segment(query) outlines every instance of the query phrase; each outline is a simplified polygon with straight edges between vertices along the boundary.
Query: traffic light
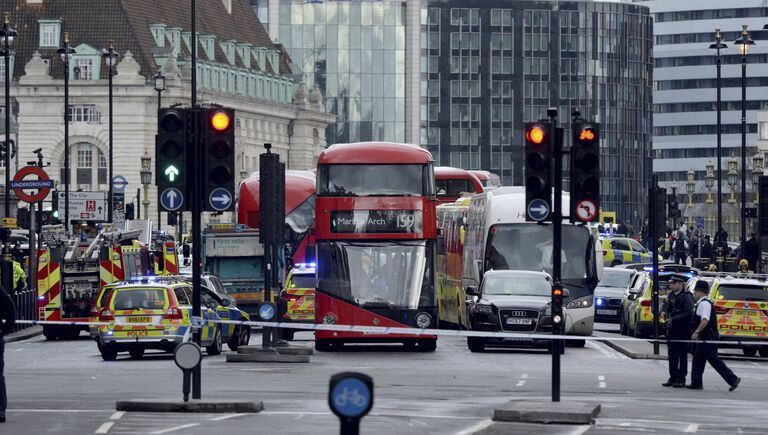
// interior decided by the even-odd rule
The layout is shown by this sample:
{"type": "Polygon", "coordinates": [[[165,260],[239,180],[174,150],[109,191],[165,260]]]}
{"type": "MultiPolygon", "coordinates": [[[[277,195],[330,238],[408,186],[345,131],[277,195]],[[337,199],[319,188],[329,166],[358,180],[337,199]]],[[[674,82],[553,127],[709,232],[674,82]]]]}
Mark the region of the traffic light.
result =
{"type": "Polygon", "coordinates": [[[768,237],[768,176],[759,176],[758,209],[758,229],[761,237],[768,237]]]}
{"type": "Polygon", "coordinates": [[[668,218],[674,219],[678,217],[679,207],[678,198],[676,193],[668,194],[668,218]]]}
{"type": "Polygon", "coordinates": [[[156,138],[156,181],[161,197],[160,205],[163,211],[189,210],[189,206],[186,184],[188,168],[188,151],[192,137],[192,112],[186,108],[163,108],[158,111],[158,132],[156,138]]]}
{"type": "Polygon", "coordinates": [[[167,215],[167,225],[174,226],[178,225],[178,216],[176,212],[169,212],[167,215]]]}
{"type": "Polygon", "coordinates": [[[544,221],[550,218],[552,187],[552,140],[549,133],[549,124],[546,120],[526,124],[525,132],[526,156],[525,186],[526,190],[526,221],[544,221]]]}
{"type": "Polygon", "coordinates": [[[552,322],[556,331],[562,330],[560,328],[563,323],[563,298],[564,294],[563,289],[561,284],[557,283],[552,287],[551,310],[552,322]]]}
{"type": "Polygon", "coordinates": [[[59,202],[59,192],[53,189],[51,196],[51,205],[50,220],[49,224],[60,224],[60,219],[59,221],[60,216],[58,208],[59,202]]]}
{"type": "Polygon", "coordinates": [[[235,113],[233,109],[218,107],[202,108],[200,122],[203,134],[202,139],[203,188],[206,211],[215,211],[220,212],[234,209],[235,159],[235,113]]]}
{"type": "Polygon", "coordinates": [[[128,220],[133,220],[134,218],[134,204],[132,203],[129,203],[125,204],[125,219],[128,220]]]}
{"type": "Polygon", "coordinates": [[[573,141],[570,155],[571,161],[570,187],[571,195],[570,202],[572,219],[582,222],[591,222],[598,219],[600,188],[600,156],[599,125],[579,120],[572,124],[573,141]]]}
{"type": "Polygon", "coordinates": [[[260,154],[260,201],[261,207],[259,214],[260,242],[264,244],[283,244],[283,229],[285,222],[285,164],[279,161],[279,155],[270,153],[260,154]]]}

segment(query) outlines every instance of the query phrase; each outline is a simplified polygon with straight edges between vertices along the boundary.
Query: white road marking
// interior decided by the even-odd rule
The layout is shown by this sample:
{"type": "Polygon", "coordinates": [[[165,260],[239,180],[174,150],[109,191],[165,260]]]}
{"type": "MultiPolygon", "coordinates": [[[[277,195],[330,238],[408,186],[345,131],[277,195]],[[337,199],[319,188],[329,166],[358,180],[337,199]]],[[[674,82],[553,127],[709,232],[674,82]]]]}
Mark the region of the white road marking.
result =
{"type": "Polygon", "coordinates": [[[18,412],[28,412],[33,413],[37,412],[44,413],[90,413],[101,412],[106,413],[115,412],[112,410],[88,410],[66,409],[12,409],[12,408],[7,411],[18,412]]]}
{"type": "Polygon", "coordinates": [[[493,424],[493,421],[490,419],[485,419],[476,424],[469,427],[456,433],[455,435],[470,435],[478,432],[482,430],[487,428],[493,424]]]}
{"type": "Polygon", "coordinates": [[[151,435],[159,435],[176,431],[183,429],[199,426],[199,423],[188,423],[190,424],[186,424],[169,428],[153,432],[150,432],[151,435]]]}
{"type": "Polygon", "coordinates": [[[598,376],[599,385],[598,383],[599,388],[604,389],[606,388],[607,384],[605,381],[605,376],[601,375],[598,376]]]}
{"type": "MultiPolygon", "coordinates": [[[[479,417],[466,416],[448,415],[418,414],[387,412],[372,412],[367,415],[387,417],[398,417],[421,418],[445,419],[464,420],[473,420],[479,417]]],[[[296,415],[313,416],[311,415],[320,416],[334,416],[330,411],[325,412],[311,411],[263,411],[257,414],[260,415],[296,415]]]]}
{"type": "Polygon", "coordinates": [[[699,424],[695,423],[692,423],[688,425],[688,426],[684,431],[684,432],[689,433],[695,433],[697,432],[699,428],[699,424]]]}
{"type": "Polygon", "coordinates": [[[115,423],[113,422],[105,422],[93,433],[98,434],[107,434],[111,428],[115,423]]]}
{"type": "Polygon", "coordinates": [[[230,414],[213,418],[210,419],[210,421],[220,421],[245,415],[247,415],[243,413],[237,413],[233,414],[230,414]]]}
{"type": "Polygon", "coordinates": [[[125,411],[118,411],[111,415],[110,418],[112,420],[118,420],[124,416],[125,415],[125,411]]]}
{"type": "Polygon", "coordinates": [[[528,375],[529,374],[525,373],[520,376],[520,381],[519,379],[516,385],[517,387],[521,387],[525,385],[526,381],[527,377],[528,379],[528,375]]]}
{"type": "Polygon", "coordinates": [[[570,435],[581,435],[585,433],[593,427],[590,425],[584,425],[575,429],[570,435]]]}
{"type": "Polygon", "coordinates": [[[520,377],[522,379],[527,379],[529,375],[527,373],[523,373],[520,377]]]}

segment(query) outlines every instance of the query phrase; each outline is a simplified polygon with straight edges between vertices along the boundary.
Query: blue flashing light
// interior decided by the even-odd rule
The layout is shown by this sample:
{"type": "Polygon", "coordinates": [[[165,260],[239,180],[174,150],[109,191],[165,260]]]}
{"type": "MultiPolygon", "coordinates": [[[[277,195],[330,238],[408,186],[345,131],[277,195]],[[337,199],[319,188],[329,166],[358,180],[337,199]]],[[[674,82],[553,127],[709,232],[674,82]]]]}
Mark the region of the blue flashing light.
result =
{"type": "Polygon", "coordinates": [[[38,295],[38,300],[44,300],[45,298],[45,296],[43,295],[39,296],[38,295]]]}
{"type": "Polygon", "coordinates": [[[312,262],[313,263],[298,263],[294,265],[298,268],[314,268],[316,267],[316,263],[312,262]]]}
{"type": "Polygon", "coordinates": [[[602,306],[604,304],[604,300],[600,298],[596,299],[596,305],[598,306],[602,306]]]}
{"type": "Polygon", "coordinates": [[[112,334],[113,336],[113,331],[109,330],[111,331],[107,331],[106,334],[111,336],[112,334]]]}

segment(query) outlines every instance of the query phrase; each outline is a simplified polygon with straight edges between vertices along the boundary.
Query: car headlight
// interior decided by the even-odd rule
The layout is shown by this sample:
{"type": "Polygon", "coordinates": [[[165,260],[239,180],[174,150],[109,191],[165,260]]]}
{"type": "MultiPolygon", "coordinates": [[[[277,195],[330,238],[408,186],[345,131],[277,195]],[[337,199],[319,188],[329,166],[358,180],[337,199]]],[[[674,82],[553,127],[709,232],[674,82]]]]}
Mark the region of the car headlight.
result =
{"type": "Polygon", "coordinates": [[[475,312],[485,314],[493,314],[493,307],[489,305],[485,305],[480,304],[476,305],[475,304],[474,310],[475,312]]]}
{"type": "Polygon", "coordinates": [[[424,329],[430,326],[432,320],[431,316],[427,313],[418,313],[415,319],[417,327],[424,329]]]}
{"type": "Polygon", "coordinates": [[[544,316],[551,316],[551,306],[547,306],[546,310],[545,308],[544,316]]]}
{"type": "Polygon", "coordinates": [[[593,297],[591,296],[587,296],[572,300],[566,306],[567,309],[572,309],[587,308],[592,306],[593,302],[593,297]]]}
{"type": "Polygon", "coordinates": [[[337,317],[332,314],[326,314],[322,319],[322,323],[325,324],[336,324],[337,322],[337,317]]]}

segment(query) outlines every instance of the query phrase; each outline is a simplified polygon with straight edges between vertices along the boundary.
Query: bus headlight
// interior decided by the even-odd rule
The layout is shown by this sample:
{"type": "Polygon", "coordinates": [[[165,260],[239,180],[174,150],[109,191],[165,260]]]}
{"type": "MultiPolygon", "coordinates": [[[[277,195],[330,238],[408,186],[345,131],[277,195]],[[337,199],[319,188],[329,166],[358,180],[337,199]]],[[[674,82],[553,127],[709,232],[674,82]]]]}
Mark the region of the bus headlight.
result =
{"type": "Polygon", "coordinates": [[[416,319],[415,317],[416,324],[418,327],[424,329],[430,326],[432,320],[430,315],[427,313],[422,313],[424,312],[417,314],[416,319]]]}
{"type": "Polygon", "coordinates": [[[337,323],[337,319],[335,315],[331,314],[326,314],[322,319],[322,323],[325,324],[335,324],[337,323]]]}
{"type": "Polygon", "coordinates": [[[581,298],[575,299],[571,301],[566,305],[566,309],[572,309],[587,308],[592,306],[593,302],[593,298],[590,294],[590,296],[586,296],[581,298]]]}

